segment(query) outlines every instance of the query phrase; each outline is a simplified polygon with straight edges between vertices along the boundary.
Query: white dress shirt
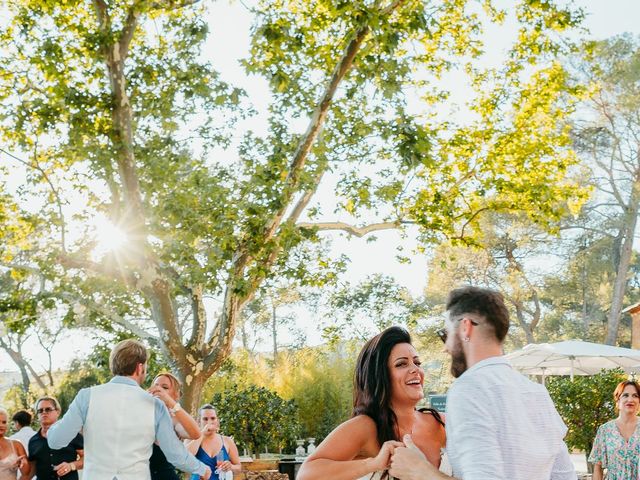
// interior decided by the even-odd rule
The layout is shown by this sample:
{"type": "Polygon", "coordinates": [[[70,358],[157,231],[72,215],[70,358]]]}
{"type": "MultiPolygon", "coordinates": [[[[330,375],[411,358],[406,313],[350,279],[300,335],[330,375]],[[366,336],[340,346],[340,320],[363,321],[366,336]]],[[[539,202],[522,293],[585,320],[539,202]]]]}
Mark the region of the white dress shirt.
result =
{"type": "Polygon", "coordinates": [[[455,479],[467,480],[576,480],[577,476],[564,441],[567,428],[557,412],[545,387],[533,382],[514,370],[503,356],[487,358],[471,367],[456,380],[448,393],[446,413],[447,450],[455,479]]]}
{"type": "Polygon", "coordinates": [[[28,447],[29,441],[32,436],[36,434],[36,431],[29,426],[24,426],[18,431],[16,433],[9,437],[9,439],[14,440],[18,440],[24,447],[28,455],[28,447]]]}

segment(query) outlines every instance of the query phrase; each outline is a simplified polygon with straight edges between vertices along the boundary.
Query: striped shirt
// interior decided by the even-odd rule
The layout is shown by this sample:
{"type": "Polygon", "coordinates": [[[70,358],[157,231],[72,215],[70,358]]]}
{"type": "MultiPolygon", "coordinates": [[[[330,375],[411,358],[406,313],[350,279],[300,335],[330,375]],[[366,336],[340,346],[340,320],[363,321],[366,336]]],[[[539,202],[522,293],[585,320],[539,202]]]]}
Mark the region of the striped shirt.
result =
{"type": "Polygon", "coordinates": [[[531,381],[513,369],[506,358],[499,356],[486,359],[472,366],[455,381],[448,394],[446,431],[447,435],[447,450],[455,479],[466,480],[576,480],[577,477],[564,440],[567,428],[557,412],[545,387],[531,381]]]}

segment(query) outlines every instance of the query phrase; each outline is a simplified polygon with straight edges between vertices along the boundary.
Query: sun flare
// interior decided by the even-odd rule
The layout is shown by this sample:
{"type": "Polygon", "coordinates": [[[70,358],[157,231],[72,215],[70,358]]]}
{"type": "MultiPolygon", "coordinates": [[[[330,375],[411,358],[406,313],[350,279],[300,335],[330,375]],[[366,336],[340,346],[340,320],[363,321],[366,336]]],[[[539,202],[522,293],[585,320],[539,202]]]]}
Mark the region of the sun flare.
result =
{"type": "Polygon", "coordinates": [[[126,234],[122,229],[115,225],[107,219],[103,217],[98,217],[94,224],[96,246],[94,249],[94,254],[99,257],[101,257],[111,252],[116,252],[122,248],[126,243],[128,239],[126,234]]]}

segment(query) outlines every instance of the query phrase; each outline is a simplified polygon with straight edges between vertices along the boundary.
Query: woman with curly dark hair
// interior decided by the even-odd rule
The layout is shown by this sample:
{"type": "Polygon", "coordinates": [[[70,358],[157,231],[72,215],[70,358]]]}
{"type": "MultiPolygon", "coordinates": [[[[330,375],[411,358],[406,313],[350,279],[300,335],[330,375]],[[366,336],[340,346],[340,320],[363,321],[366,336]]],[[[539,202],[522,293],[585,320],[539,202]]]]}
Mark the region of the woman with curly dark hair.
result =
{"type": "Polygon", "coordinates": [[[335,428],[306,460],[299,471],[298,480],[310,480],[330,478],[334,480],[349,480],[385,476],[393,448],[402,445],[401,440],[405,434],[411,434],[414,442],[432,464],[441,467],[441,452],[446,443],[444,420],[435,410],[427,409],[416,410],[416,406],[424,396],[423,388],[424,374],[419,357],[411,342],[411,337],[405,329],[395,326],[387,329],[368,341],[359,353],[354,376],[354,402],[352,418],[335,428]]]}

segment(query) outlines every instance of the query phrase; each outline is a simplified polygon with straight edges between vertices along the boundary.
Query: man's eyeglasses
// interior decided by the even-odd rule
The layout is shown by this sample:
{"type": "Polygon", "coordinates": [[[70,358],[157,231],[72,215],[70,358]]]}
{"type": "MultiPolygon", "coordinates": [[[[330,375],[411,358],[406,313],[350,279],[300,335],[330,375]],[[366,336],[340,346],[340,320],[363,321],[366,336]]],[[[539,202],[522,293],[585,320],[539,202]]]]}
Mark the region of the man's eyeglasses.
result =
{"type": "MultiPolygon", "coordinates": [[[[446,328],[441,328],[436,331],[436,333],[443,343],[446,343],[448,336],[448,334],[446,328]]],[[[470,323],[475,326],[479,326],[479,323],[475,321],[468,317],[463,316],[453,321],[454,323],[458,321],[462,320],[466,318],[469,319],[470,323]]]]}
{"type": "Polygon", "coordinates": [[[38,414],[49,413],[56,411],[56,408],[46,407],[44,408],[40,408],[36,410],[38,414]]]}
{"type": "Polygon", "coordinates": [[[447,332],[448,331],[444,328],[443,328],[436,330],[436,333],[443,343],[446,343],[448,337],[447,332]]]}

